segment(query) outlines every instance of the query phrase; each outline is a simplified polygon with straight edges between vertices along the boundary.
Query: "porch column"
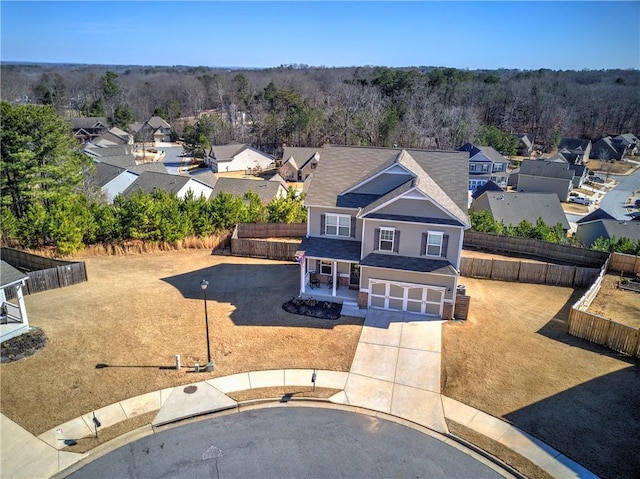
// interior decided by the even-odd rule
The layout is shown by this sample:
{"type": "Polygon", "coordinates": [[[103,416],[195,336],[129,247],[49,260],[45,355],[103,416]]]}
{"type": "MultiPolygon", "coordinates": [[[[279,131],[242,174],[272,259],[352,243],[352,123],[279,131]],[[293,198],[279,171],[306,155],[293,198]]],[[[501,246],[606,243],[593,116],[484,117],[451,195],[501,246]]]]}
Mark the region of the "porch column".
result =
{"type": "Polygon", "coordinates": [[[306,280],[305,282],[306,276],[306,264],[307,262],[306,257],[304,260],[300,262],[300,293],[301,295],[306,292],[306,280]]]}
{"type": "Polygon", "coordinates": [[[336,297],[338,275],[337,268],[337,261],[333,261],[332,266],[332,275],[333,279],[332,288],[332,296],[336,297]]]}
{"type": "Polygon", "coordinates": [[[22,289],[23,283],[20,283],[15,286],[16,288],[16,295],[21,317],[23,325],[24,323],[27,327],[29,325],[28,320],[26,306],[24,300],[22,289]]]}

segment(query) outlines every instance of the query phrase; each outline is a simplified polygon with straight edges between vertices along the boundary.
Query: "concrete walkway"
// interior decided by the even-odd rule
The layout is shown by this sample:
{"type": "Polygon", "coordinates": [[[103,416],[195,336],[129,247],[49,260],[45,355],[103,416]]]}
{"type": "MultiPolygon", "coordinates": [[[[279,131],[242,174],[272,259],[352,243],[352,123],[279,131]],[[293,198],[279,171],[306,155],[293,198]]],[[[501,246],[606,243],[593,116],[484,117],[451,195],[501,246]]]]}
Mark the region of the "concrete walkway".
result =
{"type": "MultiPolygon", "coordinates": [[[[445,419],[454,421],[498,442],[530,460],[552,476],[559,478],[596,478],[593,474],[546,444],[505,422],[440,394],[440,379],[442,322],[410,314],[368,310],[350,372],[340,372],[323,370],[295,369],[246,372],[153,392],[107,406],[94,412],[104,428],[140,414],[159,410],[151,425],[157,427],[183,419],[235,408],[239,406],[227,393],[265,387],[310,386],[315,373],[315,386],[341,390],[329,400],[350,409],[360,408],[397,417],[450,436],[445,419]]],[[[1,477],[21,478],[50,477],[92,454],[64,453],[65,440],[87,438],[94,434],[91,412],[35,437],[1,414],[1,477]]]]}

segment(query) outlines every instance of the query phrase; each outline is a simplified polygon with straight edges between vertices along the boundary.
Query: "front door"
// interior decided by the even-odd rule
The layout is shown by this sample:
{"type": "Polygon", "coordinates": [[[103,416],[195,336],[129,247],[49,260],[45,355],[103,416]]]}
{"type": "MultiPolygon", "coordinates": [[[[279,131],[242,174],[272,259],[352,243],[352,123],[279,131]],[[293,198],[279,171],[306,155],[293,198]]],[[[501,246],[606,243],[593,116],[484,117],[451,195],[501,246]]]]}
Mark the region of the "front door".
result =
{"type": "Polygon", "coordinates": [[[350,280],[349,285],[350,289],[359,289],[360,275],[360,268],[359,264],[355,263],[351,263],[350,272],[350,280]]]}

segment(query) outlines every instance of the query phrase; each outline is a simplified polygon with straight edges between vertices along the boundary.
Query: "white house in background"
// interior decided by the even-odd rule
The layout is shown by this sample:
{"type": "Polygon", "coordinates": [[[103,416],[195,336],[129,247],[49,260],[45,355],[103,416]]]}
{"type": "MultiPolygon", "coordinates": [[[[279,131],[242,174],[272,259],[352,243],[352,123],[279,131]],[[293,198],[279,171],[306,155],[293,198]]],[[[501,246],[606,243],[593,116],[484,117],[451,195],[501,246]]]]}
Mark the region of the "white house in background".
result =
{"type": "Polygon", "coordinates": [[[140,175],[118,166],[96,161],[95,163],[96,169],[95,180],[96,184],[101,190],[107,202],[112,203],[115,197],[126,190],[140,175]]]}
{"type": "Polygon", "coordinates": [[[274,159],[270,156],[246,144],[235,143],[226,145],[216,146],[212,147],[206,162],[212,169],[215,173],[223,173],[237,171],[245,171],[249,170],[256,171],[261,171],[270,168],[274,166],[274,159]]]}
{"type": "Polygon", "coordinates": [[[21,272],[4,261],[0,261],[0,301],[1,305],[0,324],[0,343],[20,335],[28,331],[29,327],[28,318],[22,290],[26,283],[28,276],[21,272]],[[12,298],[11,302],[7,298],[12,298]]]}
{"type": "Polygon", "coordinates": [[[213,189],[213,187],[193,177],[182,175],[173,175],[166,173],[162,173],[151,171],[143,171],[139,176],[123,193],[126,197],[134,194],[138,191],[143,191],[147,193],[152,193],[156,191],[164,191],[175,194],[179,198],[184,198],[190,190],[196,198],[203,195],[205,199],[210,199],[213,189]]]}

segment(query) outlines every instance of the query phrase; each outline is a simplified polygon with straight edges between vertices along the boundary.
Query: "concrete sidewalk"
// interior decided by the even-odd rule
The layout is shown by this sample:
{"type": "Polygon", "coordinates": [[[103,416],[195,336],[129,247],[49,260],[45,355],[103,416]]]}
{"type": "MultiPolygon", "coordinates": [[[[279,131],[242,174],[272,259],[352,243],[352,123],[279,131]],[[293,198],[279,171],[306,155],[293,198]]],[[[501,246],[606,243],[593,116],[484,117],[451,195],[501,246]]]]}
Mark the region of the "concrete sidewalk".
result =
{"type": "MultiPolygon", "coordinates": [[[[266,387],[309,386],[315,376],[315,386],[341,390],[330,401],[351,408],[360,408],[400,418],[449,436],[446,420],[451,420],[475,431],[507,447],[526,458],[556,478],[596,478],[593,474],[546,444],[505,422],[440,394],[440,379],[442,322],[406,313],[368,310],[350,372],[303,369],[272,370],[241,373],[149,393],[104,407],[94,412],[104,428],[144,413],[159,411],[150,425],[157,427],[184,419],[239,407],[226,393],[266,387]]],[[[50,477],[93,453],[78,454],[61,451],[66,446],[65,441],[94,435],[91,412],[35,437],[1,414],[1,477],[21,478],[50,477]]]]}

